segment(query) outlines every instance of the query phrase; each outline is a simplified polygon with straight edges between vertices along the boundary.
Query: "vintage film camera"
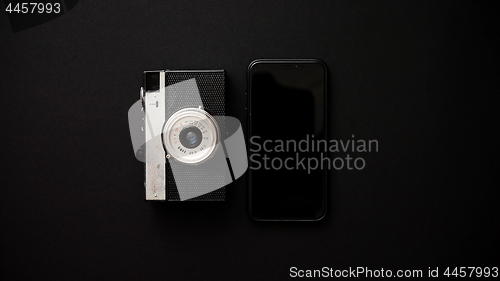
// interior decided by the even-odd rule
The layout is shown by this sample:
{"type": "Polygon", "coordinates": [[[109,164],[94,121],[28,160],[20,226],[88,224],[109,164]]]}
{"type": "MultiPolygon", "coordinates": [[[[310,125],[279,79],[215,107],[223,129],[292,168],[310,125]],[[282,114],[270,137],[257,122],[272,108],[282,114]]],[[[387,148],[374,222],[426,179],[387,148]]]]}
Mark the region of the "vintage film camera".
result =
{"type": "Polygon", "coordinates": [[[134,150],[138,160],[145,162],[145,180],[146,200],[186,201],[225,201],[225,186],[242,175],[247,170],[247,157],[243,134],[240,123],[236,118],[225,116],[225,74],[223,70],[157,70],[159,71],[144,71],[143,84],[140,102],[133,105],[129,111],[129,122],[134,150]]]}

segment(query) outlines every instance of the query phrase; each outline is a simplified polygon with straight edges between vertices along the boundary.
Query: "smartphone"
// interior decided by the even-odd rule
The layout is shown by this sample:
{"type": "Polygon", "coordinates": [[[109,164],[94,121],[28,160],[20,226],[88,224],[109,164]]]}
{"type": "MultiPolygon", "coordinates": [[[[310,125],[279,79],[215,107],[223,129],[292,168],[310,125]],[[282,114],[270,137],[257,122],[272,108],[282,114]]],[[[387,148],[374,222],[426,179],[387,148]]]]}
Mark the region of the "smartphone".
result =
{"type": "Polygon", "coordinates": [[[247,99],[248,124],[247,143],[249,160],[248,183],[248,211],[250,216],[257,220],[284,220],[311,221],[323,219],[326,212],[327,170],[314,167],[313,157],[318,161],[323,157],[329,157],[315,144],[327,141],[327,80],[327,67],[322,61],[315,59],[276,60],[259,59],[250,63],[247,75],[247,99]]]}

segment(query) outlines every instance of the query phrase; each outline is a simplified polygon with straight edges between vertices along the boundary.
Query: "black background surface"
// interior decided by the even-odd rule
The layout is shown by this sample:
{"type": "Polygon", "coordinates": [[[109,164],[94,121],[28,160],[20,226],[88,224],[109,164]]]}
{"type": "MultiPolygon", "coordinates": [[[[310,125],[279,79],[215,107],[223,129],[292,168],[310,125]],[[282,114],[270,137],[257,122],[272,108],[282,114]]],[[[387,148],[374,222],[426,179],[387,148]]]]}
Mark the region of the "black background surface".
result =
{"type": "Polygon", "coordinates": [[[253,2],[189,1],[80,1],[70,12],[44,24],[13,34],[6,12],[0,12],[0,90],[2,95],[1,252],[1,274],[16,279],[136,279],[183,280],[196,279],[257,280],[286,279],[290,268],[318,269],[326,265],[338,269],[360,266],[398,270],[453,266],[499,266],[498,173],[499,40],[497,8],[474,1],[322,1],[253,2]],[[144,69],[226,69],[227,113],[245,122],[246,67],[256,58],[322,58],[329,68],[329,138],[342,139],[378,139],[379,153],[364,154],[368,166],[362,171],[340,170],[330,174],[327,217],[316,223],[264,223],[251,220],[247,214],[245,176],[228,186],[226,203],[199,202],[159,204],[144,202],[143,166],[133,155],[127,120],[127,110],[138,98],[144,69]]]}

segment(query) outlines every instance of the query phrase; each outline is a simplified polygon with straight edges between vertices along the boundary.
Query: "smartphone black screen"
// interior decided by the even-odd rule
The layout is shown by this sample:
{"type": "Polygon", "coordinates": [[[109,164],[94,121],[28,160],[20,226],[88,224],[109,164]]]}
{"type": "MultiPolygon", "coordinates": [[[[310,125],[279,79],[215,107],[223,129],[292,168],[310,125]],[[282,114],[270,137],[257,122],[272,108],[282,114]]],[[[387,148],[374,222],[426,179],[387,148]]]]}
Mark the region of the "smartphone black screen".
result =
{"type": "Polygon", "coordinates": [[[249,180],[249,215],[258,220],[320,220],[326,213],[326,169],[314,168],[314,161],[309,164],[308,159],[314,158],[318,161],[327,156],[324,151],[317,151],[316,143],[321,140],[326,141],[326,67],[322,62],[315,60],[257,60],[250,64],[248,70],[248,110],[249,128],[248,132],[249,180]]]}

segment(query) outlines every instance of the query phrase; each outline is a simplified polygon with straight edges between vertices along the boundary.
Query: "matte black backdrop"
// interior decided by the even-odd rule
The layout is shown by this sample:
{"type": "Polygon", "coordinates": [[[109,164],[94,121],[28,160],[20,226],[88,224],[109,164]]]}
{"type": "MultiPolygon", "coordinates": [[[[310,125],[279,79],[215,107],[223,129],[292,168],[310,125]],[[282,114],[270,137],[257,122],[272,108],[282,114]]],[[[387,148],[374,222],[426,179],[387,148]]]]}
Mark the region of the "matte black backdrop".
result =
{"type": "Polygon", "coordinates": [[[338,269],[360,266],[390,269],[423,269],[450,266],[499,266],[498,173],[499,39],[497,9],[479,2],[367,1],[260,1],[227,3],[219,1],[80,1],[71,11],[47,23],[19,32],[13,32],[5,12],[1,11],[0,54],[2,107],[1,274],[16,279],[157,279],[164,280],[197,279],[287,279],[290,266],[314,270],[326,266],[338,269]],[[128,129],[127,110],[138,98],[143,69],[226,69],[228,113],[245,123],[246,66],[255,58],[320,58],[329,66],[329,137],[339,139],[359,138],[379,140],[379,153],[364,154],[367,165],[363,171],[339,171],[331,173],[327,217],[319,223],[264,223],[251,220],[246,211],[246,178],[241,178],[227,187],[227,203],[148,203],[144,201],[143,165],[134,158],[128,129]]]}

